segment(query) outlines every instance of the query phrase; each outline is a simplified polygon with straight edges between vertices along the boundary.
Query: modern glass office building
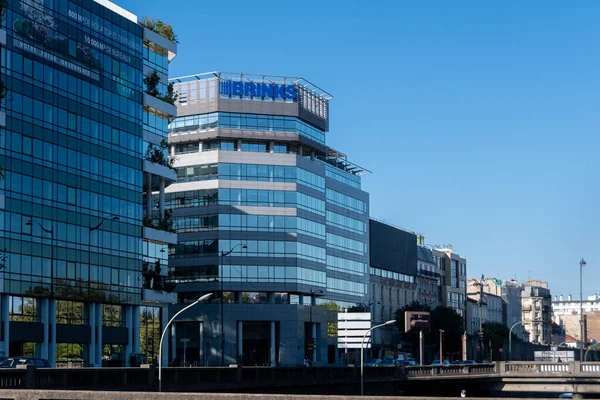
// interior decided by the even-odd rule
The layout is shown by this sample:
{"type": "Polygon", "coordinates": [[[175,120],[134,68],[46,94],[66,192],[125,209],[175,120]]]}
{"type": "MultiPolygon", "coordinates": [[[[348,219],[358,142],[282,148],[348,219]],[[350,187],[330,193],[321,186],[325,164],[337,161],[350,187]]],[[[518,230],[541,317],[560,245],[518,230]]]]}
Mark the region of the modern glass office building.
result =
{"type": "Polygon", "coordinates": [[[169,61],[176,55],[176,44],[140,25],[136,16],[107,0],[9,0],[0,36],[1,52],[1,77],[7,90],[0,116],[2,128],[0,160],[4,173],[0,194],[0,248],[2,252],[0,276],[0,315],[1,319],[0,348],[6,355],[36,355],[47,359],[53,364],[72,362],[95,366],[128,364],[133,353],[157,353],[148,346],[150,334],[156,334],[167,315],[160,311],[171,298],[152,289],[164,289],[162,276],[167,275],[167,243],[176,243],[176,235],[169,232],[162,205],[151,207],[152,192],[164,199],[164,188],[177,177],[169,165],[160,142],[167,137],[168,118],[175,116],[176,109],[168,95],[167,78],[169,61]],[[152,83],[144,77],[158,76],[152,83]]]}
{"type": "Polygon", "coordinates": [[[170,280],[176,282],[180,308],[205,293],[215,292],[213,299],[186,312],[172,330],[170,347],[179,360],[196,361],[206,365],[227,365],[241,359],[245,365],[300,365],[306,355],[321,364],[336,361],[335,312],[364,302],[367,297],[369,254],[369,195],[361,189],[361,174],[366,171],[348,161],[346,155],[327,146],[326,139],[329,129],[329,106],[331,95],[303,78],[222,73],[211,73],[172,79],[179,95],[178,116],[169,126],[169,142],[177,171],[177,182],[167,188],[166,205],[172,211],[179,244],[169,249],[170,280]]]}

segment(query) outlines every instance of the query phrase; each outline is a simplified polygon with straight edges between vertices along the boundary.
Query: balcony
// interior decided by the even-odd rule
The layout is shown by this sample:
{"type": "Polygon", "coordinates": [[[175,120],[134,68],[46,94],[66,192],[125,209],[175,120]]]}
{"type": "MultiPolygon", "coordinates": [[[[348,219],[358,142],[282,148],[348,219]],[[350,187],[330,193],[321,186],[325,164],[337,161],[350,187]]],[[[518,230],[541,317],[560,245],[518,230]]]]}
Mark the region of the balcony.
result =
{"type": "Polygon", "coordinates": [[[177,244],[177,234],[175,233],[146,226],[143,226],[143,239],[154,242],[163,243],[173,244],[177,244]]]}
{"type": "Polygon", "coordinates": [[[143,299],[144,303],[163,304],[173,304],[177,302],[177,293],[168,293],[164,291],[159,291],[151,289],[143,289],[143,299]]]}
{"type": "Polygon", "coordinates": [[[175,181],[177,177],[177,174],[175,170],[167,166],[162,165],[158,163],[153,162],[147,159],[143,161],[143,172],[149,172],[154,175],[166,178],[168,180],[175,181]]]}
{"type": "Polygon", "coordinates": [[[420,269],[419,271],[418,269],[418,276],[425,277],[429,277],[435,279],[439,278],[440,276],[440,274],[438,273],[420,269]]]}
{"type": "Polygon", "coordinates": [[[176,43],[145,27],[144,26],[143,33],[143,38],[165,49],[168,53],[168,57],[169,63],[176,56],[177,52],[177,45],[176,43]]]}
{"type": "Polygon", "coordinates": [[[143,99],[144,105],[148,106],[173,117],[177,116],[177,110],[176,106],[151,95],[147,93],[143,93],[143,99]]]}

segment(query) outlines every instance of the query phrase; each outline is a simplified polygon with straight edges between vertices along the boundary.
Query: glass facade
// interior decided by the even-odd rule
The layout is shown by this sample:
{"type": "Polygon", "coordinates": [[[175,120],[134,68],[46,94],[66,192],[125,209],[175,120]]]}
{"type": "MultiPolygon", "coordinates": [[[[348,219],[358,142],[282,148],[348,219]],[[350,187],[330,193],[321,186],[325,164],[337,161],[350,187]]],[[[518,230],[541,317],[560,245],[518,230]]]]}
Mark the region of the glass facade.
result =
{"type": "Polygon", "coordinates": [[[168,136],[168,119],[174,116],[174,107],[161,101],[146,105],[149,88],[144,86],[144,66],[162,74],[158,92],[166,95],[168,67],[177,47],[147,40],[148,31],[137,23],[137,17],[113,3],[88,0],[8,0],[2,28],[6,31],[7,43],[0,48],[1,74],[7,93],[2,109],[7,120],[0,133],[0,163],[5,173],[0,185],[0,248],[4,249],[0,303],[9,302],[7,317],[1,315],[2,322],[37,322],[45,326],[29,336],[32,342],[21,342],[18,325],[10,330],[10,338],[0,339],[0,349],[8,355],[29,354],[48,359],[51,365],[71,362],[101,367],[109,353],[115,366],[129,365],[129,355],[139,352],[139,342],[134,337],[139,328],[138,309],[147,300],[143,290],[144,266],[151,259],[166,267],[168,260],[168,243],[146,239],[144,214],[145,190],[166,186],[175,179],[175,173],[170,177],[147,172],[145,162],[160,163],[158,159],[149,159],[148,145],[160,147],[160,141],[168,136]],[[109,344],[89,335],[78,335],[76,325],[97,326],[129,330],[109,344]]]}
{"type": "Polygon", "coordinates": [[[2,74],[9,93],[10,106],[6,108],[7,122],[1,138],[0,161],[5,170],[5,179],[1,184],[5,197],[5,209],[0,213],[1,247],[6,249],[5,291],[11,295],[48,296],[59,298],[134,304],[141,303],[140,280],[142,244],[141,232],[142,202],[142,90],[142,28],[135,23],[117,15],[92,1],[74,2],[63,0],[37,2],[11,1],[4,24],[10,39],[2,50],[2,74]],[[106,220],[99,229],[90,232],[106,215],[115,215],[119,220],[106,220]]]}
{"type": "MultiPolygon", "coordinates": [[[[238,297],[239,284],[258,285],[260,290],[266,290],[267,298],[275,293],[286,293],[289,300],[299,295],[299,303],[310,301],[310,294],[317,288],[323,291],[323,298],[341,305],[363,303],[367,295],[369,251],[368,244],[368,194],[360,190],[360,177],[326,161],[329,154],[319,147],[311,147],[293,136],[278,136],[274,139],[247,137],[249,131],[294,132],[323,145],[328,124],[318,119],[329,113],[323,99],[311,99],[303,90],[301,102],[280,102],[271,114],[250,114],[223,112],[194,113],[194,110],[211,104],[210,82],[176,82],[176,89],[185,94],[179,106],[187,115],[176,119],[169,125],[173,151],[176,155],[177,183],[171,186],[165,204],[172,210],[177,231],[187,236],[169,250],[171,277],[178,282],[198,283],[195,290],[189,285],[178,296],[183,301],[194,298],[194,294],[203,292],[204,284],[222,279],[225,291],[234,291],[238,297]],[[185,141],[185,135],[218,129],[227,129],[227,137],[210,136],[205,140],[185,141]],[[240,161],[232,161],[233,150],[240,161]],[[296,112],[283,113],[283,107],[296,112]],[[226,252],[228,257],[217,257],[226,252]]],[[[222,96],[219,101],[246,101],[222,96]]],[[[276,102],[265,101],[265,107],[269,107],[276,102]]]]}
{"type": "Polygon", "coordinates": [[[298,118],[294,117],[271,115],[245,114],[235,113],[220,112],[214,113],[181,117],[176,118],[169,126],[169,132],[173,133],[208,130],[219,128],[252,130],[271,131],[294,132],[314,140],[320,143],[325,143],[325,132],[298,118]]]}

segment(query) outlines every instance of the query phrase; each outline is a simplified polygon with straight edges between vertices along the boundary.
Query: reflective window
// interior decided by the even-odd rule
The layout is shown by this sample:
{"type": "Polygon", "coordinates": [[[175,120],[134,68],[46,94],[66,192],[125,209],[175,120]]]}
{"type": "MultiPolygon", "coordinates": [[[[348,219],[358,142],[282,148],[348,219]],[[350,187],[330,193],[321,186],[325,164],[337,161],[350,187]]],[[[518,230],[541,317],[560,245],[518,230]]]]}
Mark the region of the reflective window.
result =
{"type": "Polygon", "coordinates": [[[352,197],[336,191],[327,188],[326,192],[326,196],[327,202],[329,202],[343,208],[362,214],[366,212],[366,203],[360,200],[356,199],[352,197]]]}
{"type": "Polygon", "coordinates": [[[329,211],[326,211],[327,223],[329,225],[335,226],[342,229],[352,232],[363,234],[366,230],[366,223],[362,221],[329,211]]]}
{"type": "Polygon", "coordinates": [[[311,139],[323,144],[325,143],[325,132],[295,117],[267,115],[230,113],[222,112],[220,113],[213,113],[178,117],[169,124],[169,133],[175,133],[193,131],[214,129],[218,127],[222,128],[288,132],[296,132],[311,139]]]}
{"type": "Polygon", "coordinates": [[[341,236],[329,233],[327,233],[327,246],[333,248],[343,250],[352,253],[360,255],[366,254],[367,244],[363,242],[341,236]]]}

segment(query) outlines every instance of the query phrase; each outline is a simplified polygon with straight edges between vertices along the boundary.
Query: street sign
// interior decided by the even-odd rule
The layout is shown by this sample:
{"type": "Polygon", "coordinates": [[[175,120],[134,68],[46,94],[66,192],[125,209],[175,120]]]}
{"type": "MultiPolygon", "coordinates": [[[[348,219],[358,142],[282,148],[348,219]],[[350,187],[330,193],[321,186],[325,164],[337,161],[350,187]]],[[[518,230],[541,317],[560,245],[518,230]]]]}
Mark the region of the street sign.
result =
{"type": "Polygon", "coordinates": [[[357,348],[361,348],[361,344],[364,336],[367,335],[364,341],[364,348],[370,348],[370,334],[369,330],[371,327],[371,313],[345,313],[338,313],[338,331],[337,335],[338,339],[338,348],[342,349],[357,348]]]}

